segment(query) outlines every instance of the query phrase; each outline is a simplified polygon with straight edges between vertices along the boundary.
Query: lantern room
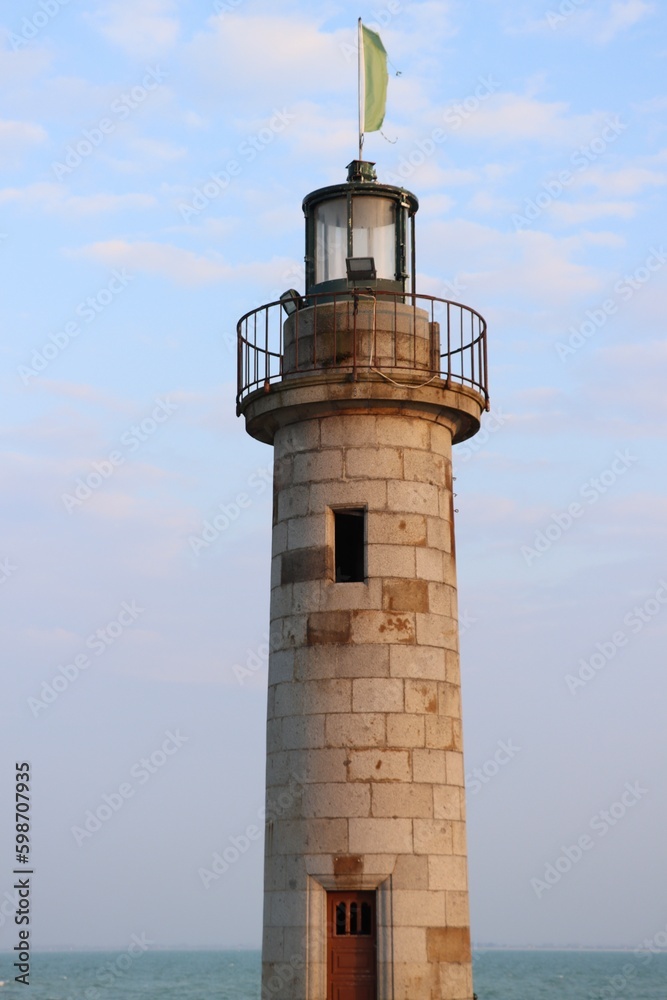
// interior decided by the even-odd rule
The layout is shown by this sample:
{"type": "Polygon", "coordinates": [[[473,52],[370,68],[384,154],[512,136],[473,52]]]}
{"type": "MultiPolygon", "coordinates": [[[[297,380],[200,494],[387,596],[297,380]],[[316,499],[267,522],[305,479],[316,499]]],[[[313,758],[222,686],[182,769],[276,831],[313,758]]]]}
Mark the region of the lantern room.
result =
{"type": "Polygon", "coordinates": [[[355,159],[348,166],[348,183],[321,188],[307,195],[303,202],[306,225],[306,295],[318,293],[339,293],[358,288],[370,288],[380,291],[398,293],[415,292],[415,216],[419,202],[413,194],[401,188],[377,183],[374,163],[355,159]]]}

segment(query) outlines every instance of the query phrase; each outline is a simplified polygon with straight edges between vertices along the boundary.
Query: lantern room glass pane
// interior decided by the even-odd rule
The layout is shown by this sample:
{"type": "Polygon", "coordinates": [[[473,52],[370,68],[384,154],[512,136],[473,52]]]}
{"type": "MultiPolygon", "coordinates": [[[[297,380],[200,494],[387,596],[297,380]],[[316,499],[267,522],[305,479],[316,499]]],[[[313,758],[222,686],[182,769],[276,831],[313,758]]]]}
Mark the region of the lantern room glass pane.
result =
{"type": "Polygon", "coordinates": [[[412,273],[412,240],[411,221],[406,208],[399,209],[403,215],[403,229],[405,240],[405,274],[406,280],[412,273]]]}
{"type": "Polygon", "coordinates": [[[378,278],[394,280],[396,273],[396,237],[395,204],[392,200],[371,196],[358,196],[353,198],[352,208],[353,220],[353,257],[373,257],[378,278]]]}
{"type": "Polygon", "coordinates": [[[347,236],[347,203],[345,197],[329,200],[316,206],[315,213],[315,283],[346,278],[347,236]]]}

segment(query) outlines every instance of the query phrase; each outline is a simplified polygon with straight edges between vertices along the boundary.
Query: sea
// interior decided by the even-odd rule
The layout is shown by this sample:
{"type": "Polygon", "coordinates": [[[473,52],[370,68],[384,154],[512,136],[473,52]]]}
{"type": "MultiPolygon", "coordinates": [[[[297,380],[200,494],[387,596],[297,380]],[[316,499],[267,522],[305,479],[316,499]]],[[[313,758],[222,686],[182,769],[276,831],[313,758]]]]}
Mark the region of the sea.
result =
{"type": "MultiPolygon", "coordinates": [[[[14,981],[13,959],[8,953],[0,954],[0,1000],[20,997],[24,1000],[201,1000],[260,1000],[260,951],[149,951],[132,957],[126,953],[86,952],[37,953],[32,956],[29,987],[14,981]]],[[[620,952],[484,950],[476,952],[474,958],[474,987],[479,1000],[667,1000],[667,954],[620,952]]]]}

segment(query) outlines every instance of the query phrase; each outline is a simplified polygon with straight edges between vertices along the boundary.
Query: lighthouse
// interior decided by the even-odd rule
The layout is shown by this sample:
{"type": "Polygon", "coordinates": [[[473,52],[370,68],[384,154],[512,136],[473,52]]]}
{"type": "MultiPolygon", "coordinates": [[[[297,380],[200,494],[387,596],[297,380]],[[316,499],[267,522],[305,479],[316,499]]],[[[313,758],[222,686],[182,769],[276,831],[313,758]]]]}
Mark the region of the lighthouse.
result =
{"type": "Polygon", "coordinates": [[[452,446],[474,435],[488,406],[485,320],[472,307],[416,292],[416,197],[405,189],[379,183],[372,163],[359,159],[349,164],[346,182],[316,190],[305,197],[305,289],[289,289],[276,301],[249,311],[238,323],[238,412],[251,436],[274,447],[274,483],[268,693],[262,999],[273,1000],[472,1000],[452,474],[452,446]]]}

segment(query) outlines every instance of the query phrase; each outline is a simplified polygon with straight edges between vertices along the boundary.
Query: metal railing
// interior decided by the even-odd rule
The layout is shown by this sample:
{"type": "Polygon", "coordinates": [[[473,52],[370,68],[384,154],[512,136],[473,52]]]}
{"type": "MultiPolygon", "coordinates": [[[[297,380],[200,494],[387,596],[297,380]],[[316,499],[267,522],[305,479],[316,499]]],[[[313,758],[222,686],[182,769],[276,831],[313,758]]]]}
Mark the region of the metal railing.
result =
{"type": "Polygon", "coordinates": [[[256,390],[269,391],[272,384],[307,372],[345,370],[353,379],[368,371],[395,382],[403,370],[410,377],[412,386],[441,380],[445,388],[457,383],[481,394],[488,410],[486,322],[480,314],[463,304],[433,296],[360,289],[341,293],[310,294],[298,302],[299,307],[288,317],[280,301],[275,301],[246,313],[237,323],[238,371],[237,414],[241,413],[245,399],[256,390]],[[432,350],[425,355],[425,330],[432,350]]]}

